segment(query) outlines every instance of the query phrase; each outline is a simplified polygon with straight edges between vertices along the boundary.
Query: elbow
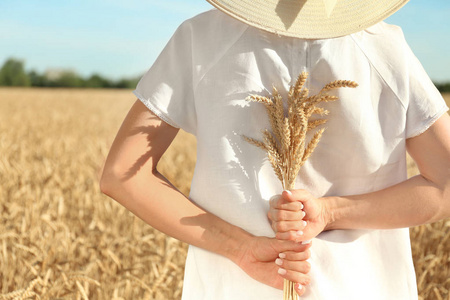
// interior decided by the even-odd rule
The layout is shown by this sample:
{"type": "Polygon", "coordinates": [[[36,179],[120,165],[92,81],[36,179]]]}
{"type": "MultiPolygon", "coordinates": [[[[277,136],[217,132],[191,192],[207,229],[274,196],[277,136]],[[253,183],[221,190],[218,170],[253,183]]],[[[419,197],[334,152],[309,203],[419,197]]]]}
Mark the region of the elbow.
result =
{"type": "Polygon", "coordinates": [[[440,220],[448,218],[450,218],[450,180],[448,176],[447,177],[444,181],[443,179],[441,183],[439,186],[440,193],[439,193],[441,200],[439,207],[438,215],[437,219],[440,220]]]}
{"type": "Polygon", "coordinates": [[[103,173],[101,177],[99,182],[100,190],[103,194],[110,196],[110,182],[108,178],[107,179],[104,173],[103,173]]]}
{"type": "Polygon", "coordinates": [[[450,218],[450,184],[447,184],[447,188],[444,191],[443,195],[444,200],[443,211],[444,211],[443,218],[450,218]]]}
{"type": "Polygon", "coordinates": [[[108,196],[111,196],[111,179],[104,175],[106,174],[104,172],[101,177],[99,182],[100,190],[102,193],[108,196]]]}
{"type": "Polygon", "coordinates": [[[443,220],[450,217],[450,179],[448,175],[435,176],[434,178],[425,175],[421,173],[420,175],[425,181],[427,186],[429,187],[427,196],[428,200],[425,206],[421,207],[422,213],[427,216],[426,223],[431,223],[443,220]]]}
{"type": "Polygon", "coordinates": [[[114,192],[120,184],[121,180],[120,179],[119,173],[116,168],[105,165],[105,167],[103,171],[99,182],[100,190],[102,193],[112,198],[114,198],[114,192]]]}

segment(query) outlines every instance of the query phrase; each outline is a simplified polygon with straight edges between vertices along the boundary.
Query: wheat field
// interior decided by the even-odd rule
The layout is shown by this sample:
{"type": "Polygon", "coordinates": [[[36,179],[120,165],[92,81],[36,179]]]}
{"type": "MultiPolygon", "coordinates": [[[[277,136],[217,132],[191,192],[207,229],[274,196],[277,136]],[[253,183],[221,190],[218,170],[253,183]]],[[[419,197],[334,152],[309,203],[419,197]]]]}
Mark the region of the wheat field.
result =
{"type": "MultiPolygon", "coordinates": [[[[135,99],[130,90],[23,89],[15,88],[0,88],[0,218],[0,299],[180,299],[183,280],[184,261],[187,248],[185,244],[157,232],[100,192],[98,182],[103,162],[119,126],[135,99]]],[[[420,299],[450,299],[450,219],[438,223],[411,228],[412,248],[416,270],[420,299]]],[[[195,161],[195,138],[181,131],[158,166],[159,170],[187,195],[195,161]]],[[[409,161],[409,175],[418,173],[413,163],[409,161]]],[[[450,95],[445,97],[450,103],[450,95]]]]}

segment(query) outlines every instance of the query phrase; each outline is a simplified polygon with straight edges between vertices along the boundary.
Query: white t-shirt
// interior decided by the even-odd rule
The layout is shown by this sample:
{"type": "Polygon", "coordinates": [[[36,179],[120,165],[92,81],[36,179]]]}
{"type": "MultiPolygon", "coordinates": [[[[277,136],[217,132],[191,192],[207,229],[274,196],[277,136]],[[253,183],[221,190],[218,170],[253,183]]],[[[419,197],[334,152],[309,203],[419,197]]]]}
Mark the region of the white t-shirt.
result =
{"type": "MultiPolygon", "coordinates": [[[[332,39],[306,40],[279,36],[256,29],[238,21],[217,10],[212,10],[183,22],[150,70],[143,76],[134,93],[145,105],[164,121],[197,136],[197,162],[191,188],[190,198],[204,209],[256,236],[275,236],[266,217],[269,197],[281,192],[282,188],[267,159],[264,151],[244,141],[242,135],[261,139],[261,130],[270,127],[263,104],[246,102],[248,94],[269,95],[274,84],[284,95],[301,71],[309,71],[307,86],[312,94],[316,94],[325,84],[335,80],[355,80],[360,86],[355,89],[342,88],[333,92],[340,100],[323,104],[330,112],[326,130],[315,151],[300,171],[295,188],[304,188],[318,196],[361,194],[382,189],[406,179],[405,140],[423,132],[448,109],[441,96],[406,43],[400,28],[382,22],[360,33],[332,39]]],[[[408,228],[393,230],[336,230],[322,233],[314,239],[310,261],[312,282],[302,300],[417,299],[415,276],[411,254],[408,228]]],[[[230,260],[196,247],[190,246],[186,263],[183,300],[282,299],[282,292],[252,279],[230,260]]]]}

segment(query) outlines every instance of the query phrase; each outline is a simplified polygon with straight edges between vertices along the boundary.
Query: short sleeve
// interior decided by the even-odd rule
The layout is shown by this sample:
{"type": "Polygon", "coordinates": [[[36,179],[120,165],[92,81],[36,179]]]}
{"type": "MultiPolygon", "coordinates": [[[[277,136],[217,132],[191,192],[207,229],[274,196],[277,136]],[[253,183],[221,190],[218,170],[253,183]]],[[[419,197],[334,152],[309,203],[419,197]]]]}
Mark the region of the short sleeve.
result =
{"type": "Polygon", "coordinates": [[[155,62],[140,80],[136,88],[133,92],[142,103],[163,121],[174,127],[182,129],[190,133],[195,134],[196,130],[196,117],[193,87],[192,37],[190,24],[185,21],[176,31],[155,62]]]}
{"type": "Polygon", "coordinates": [[[441,116],[449,110],[442,96],[429,77],[419,61],[407,45],[405,47],[405,55],[408,72],[409,82],[404,86],[409,88],[408,95],[408,102],[406,120],[406,126],[405,130],[406,134],[406,138],[412,138],[424,132],[441,116]]]}

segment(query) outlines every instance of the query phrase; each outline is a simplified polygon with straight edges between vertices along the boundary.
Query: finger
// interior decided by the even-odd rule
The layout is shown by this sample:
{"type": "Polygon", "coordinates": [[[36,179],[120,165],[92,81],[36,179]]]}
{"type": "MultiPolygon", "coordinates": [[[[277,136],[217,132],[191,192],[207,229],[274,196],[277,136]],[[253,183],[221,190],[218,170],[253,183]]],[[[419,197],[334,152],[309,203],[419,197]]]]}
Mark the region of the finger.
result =
{"type": "Polygon", "coordinates": [[[272,207],[269,211],[269,218],[273,221],[297,221],[302,220],[305,215],[306,214],[302,211],[292,211],[288,210],[272,209],[272,207]]]}
{"type": "Polygon", "coordinates": [[[303,286],[299,283],[295,283],[294,288],[296,292],[299,296],[302,296],[305,292],[305,287],[303,286]]]}
{"type": "Polygon", "coordinates": [[[272,228],[273,228],[275,232],[279,232],[298,231],[298,235],[303,235],[303,231],[302,231],[306,226],[307,223],[305,224],[306,221],[299,221],[295,220],[297,221],[273,221],[272,224],[272,228]]]}
{"type": "Polygon", "coordinates": [[[279,209],[285,209],[295,211],[301,210],[302,207],[303,209],[303,205],[298,202],[295,202],[289,201],[284,198],[280,195],[275,195],[269,199],[269,202],[270,208],[279,209]],[[301,207],[299,210],[299,206],[301,207]]]}
{"type": "Polygon", "coordinates": [[[289,260],[278,258],[275,261],[276,264],[287,271],[291,271],[306,274],[310,272],[311,268],[311,266],[309,262],[305,260],[298,260],[300,261],[294,260],[289,260]]]}
{"type": "Polygon", "coordinates": [[[275,239],[271,239],[273,249],[278,252],[276,253],[293,252],[300,252],[305,251],[305,250],[310,248],[312,246],[309,244],[303,244],[297,243],[293,241],[287,241],[275,239]]]}
{"type": "Polygon", "coordinates": [[[309,248],[304,251],[300,252],[296,252],[290,251],[284,252],[279,254],[279,258],[290,261],[303,261],[309,259],[311,256],[311,252],[309,249],[309,248]]]}
{"type": "Polygon", "coordinates": [[[303,287],[310,284],[310,280],[311,282],[310,276],[305,273],[284,269],[286,268],[279,268],[278,270],[278,274],[283,278],[299,284],[303,286],[303,287]]]}
{"type": "Polygon", "coordinates": [[[269,203],[271,207],[272,206],[278,202],[278,200],[282,197],[280,196],[282,195],[278,194],[273,196],[269,199],[269,203]]]}
{"type": "Polygon", "coordinates": [[[311,235],[306,228],[305,230],[292,231],[286,232],[275,232],[275,238],[279,240],[289,241],[293,241],[297,243],[308,244],[310,244],[313,237],[315,236],[311,236],[311,235]]]}
{"type": "MultiPolygon", "coordinates": [[[[304,207],[304,205],[300,202],[299,201],[295,202],[287,202],[284,200],[278,200],[280,201],[275,203],[270,207],[273,209],[285,210],[297,212],[297,211],[301,211],[304,207]]],[[[282,199],[284,198],[279,198],[282,199]]]]}
{"type": "Polygon", "coordinates": [[[302,230],[297,230],[299,231],[278,232],[277,231],[275,237],[280,240],[288,240],[296,242],[301,242],[305,239],[304,237],[304,233],[302,230]]]}

